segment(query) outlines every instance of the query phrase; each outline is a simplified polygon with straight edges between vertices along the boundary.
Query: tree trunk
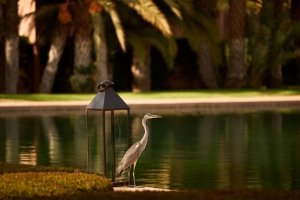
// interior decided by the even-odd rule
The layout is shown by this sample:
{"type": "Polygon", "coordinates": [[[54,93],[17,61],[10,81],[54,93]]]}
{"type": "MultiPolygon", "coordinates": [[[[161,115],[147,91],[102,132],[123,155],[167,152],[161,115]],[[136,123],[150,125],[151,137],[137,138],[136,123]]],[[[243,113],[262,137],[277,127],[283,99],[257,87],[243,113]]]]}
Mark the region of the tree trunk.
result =
{"type": "Polygon", "coordinates": [[[282,65],[279,64],[279,65],[272,66],[270,70],[269,71],[268,76],[269,74],[268,81],[267,87],[272,88],[280,88],[282,85],[282,79],[283,81],[282,74],[282,65]]]}
{"type": "Polygon", "coordinates": [[[5,72],[5,81],[6,93],[13,94],[17,93],[18,76],[19,64],[19,43],[18,26],[19,22],[18,11],[18,0],[10,0],[6,2],[6,6],[5,33],[5,58],[6,62],[5,67],[6,65],[5,72]]]}
{"type": "Polygon", "coordinates": [[[74,57],[74,77],[72,85],[75,92],[90,92],[94,86],[93,82],[91,78],[91,73],[88,69],[92,63],[91,58],[92,38],[92,22],[91,17],[88,11],[89,7],[89,4],[82,0],[78,0],[72,7],[74,9],[75,31],[75,37],[74,44],[75,42],[74,57]]]}
{"type": "MultiPolygon", "coordinates": [[[[0,33],[0,93],[5,93],[5,61],[4,44],[4,38],[3,36],[4,32],[3,29],[0,33]]],[[[0,24],[4,25],[4,18],[3,13],[4,9],[3,8],[3,4],[0,4],[0,24]]]]}
{"type": "Polygon", "coordinates": [[[201,79],[207,87],[211,89],[215,89],[219,88],[219,85],[217,81],[217,70],[212,61],[210,55],[208,48],[206,44],[203,40],[200,39],[199,42],[199,48],[197,54],[197,60],[199,72],[201,79]]]}
{"type": "MultiPolygon", "coordinates": [[[[299,21],[300,19],[300,1],[298,0],[292,0],[291,11],[292,20],[295,22],[299,21]]],[[[298,77],[300,77],[300,56],[299,54],[296,58],[297,65],[298,71],[298,77]]],[[[294,44],[295,50],[299,50],[300,46],[300,39],[297,39],[294,44]]],[[[298,83],[300,81],[299,79],[298,83]]]]}
{"type": "MultiPolygon", "coordinates": [[[[197,61],[199,73],[201,79],[206,86],[207,87],[211,89],[215,89],[219,88],[219,85],[217,79],[217,70],[212,61],[207,44],[206,43],[206,42],[201,39],[199,39],[199,46],[197,54],[197,61]]],[[[193,2],[205,12],[209,15],[213,17],[213,9],[216,3],[216,1],[208,1],[210,2],[203,0],[198,0],[193,2]]]]}
{"type": "Polygon", "coordinates": [[[150,67],[151,59],[151,45],[147,44],[144,44],[144,49],[145,59],[143,63],[142,64],[133,51],[133,57],[131,69],[132,75],[132,91],[135,92],[140,92],[151,91],[151,71],[150,67]]]}
{"type": "MultiPolygon", "coordinates": [[[[280,88],[282,85],[283,78],[282,77],[282,66],[280,65],[274,65],[276,66],[272,66],[270,70],[267,73],[268,78],[267,79],[267,86],[270,88],[280,88]]],[[[281,13],[283,9],[283,4],[287,1],[285,0],[272,0],[272,1],[274,5],[274,12],[276,18],[280,13],[281,13]]]]}
{"type": "Polygon", "coordinates": [[[230,31],[230,39],[229,43],[230,53],[228,70],[225,85],[226,88],[241,88],[245,86],[245,77],[244,54],[244,48],[245,46],[244,41],[245,29],[246,7],[246,0],[230,0],[230,25],[229,23],[230,31]]]}
{"type": "Polygon", "coordinates": [[[96,57],[95,68],[96,66],[95,79],[95,90],[100,82],[104,80],[109,79],[108,75],[107,58],[107,48],[106,43],[105,28],[102,15],[98,13],[94,13],[92,16],[94,30],[93,34],[96,57]]]}
{"type": "Polygon", "coordinates": [[[54,83],[55,77],[58,70],[58,65],[63,52],[65,47],[68,30],[67,25],[59,24],[54,31],[51,42],[51,44],[48,55],[48,59],[47,64],[44,70],[41,82],[39,89],[40,93],[51,93],[52,88],[54,83]]]}
{"type": "Polygon", "coordinates": [[[37,43],[34,43],[33,46],[33,74],[33,89],[34,93],[39,93],[39,88],[41,77],[41,72],[40,55],[40,51],[38,46],[37,43]]]}

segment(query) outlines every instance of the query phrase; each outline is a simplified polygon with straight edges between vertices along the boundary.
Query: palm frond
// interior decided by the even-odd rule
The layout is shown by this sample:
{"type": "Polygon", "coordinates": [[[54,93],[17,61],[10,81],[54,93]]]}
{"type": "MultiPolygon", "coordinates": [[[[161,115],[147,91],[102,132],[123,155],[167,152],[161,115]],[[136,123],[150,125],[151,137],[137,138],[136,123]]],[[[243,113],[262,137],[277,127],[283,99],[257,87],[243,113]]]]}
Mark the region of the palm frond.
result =
{"type": "Polygon", "coordinates": [[[248,24],[249,25],[247,34],[249,42],[248,45],[248,52],[250,56],[249,62],[250,82],[262,82],[263,77],[266,71],[280,65],[284,64],[288,61],[296,57],[300,53],[293,49],[293,43],[295,39],[299,38],[300,30],[300,23],[291,24],[289,20],[289,13],[284,10],[279,15],[275,16],[274,9],[274,4],[269,1],[264,1],[262,5],[261,12],[258,14],[251,13],[248,24]]]}
{"type": "Polygon", "coordinates": [[[177,54],[177,44],[175,38],[166,38],[159,33],[159,32],[154,29],[148,28],[147,28],[137,32],[133,32],[131,31],[127,33],[126,39],[131,45],[132,46],[135,53],[141,63],[141,66],[144,61],[145,56],[143,50],[143,44],[149,44],[155,47],[161,54],[165,62],[169,68],[173,68],[174,59],[177,54]]]}
{"type": "Polygon", "coordinates": [[[172,35],[169,24],[164,15],[160,10],[154,3],[152,0],[142,0],[131,2],[133,1],[123,0],[126,4],[137,12],[142,18],[150,23],[160,30],[166,37],[170,37],[172,35]]]}
{"type": "Polygon", "coordinates": [[[169,6],[172,11],[178,18],[182,20],[182,16],[180,11],[180,7],[176,0],[164,0],[167,5],[169,6]]]}
{"type": "Polygon", "coordinates": [[[126,39],[132,47],[139,61],[141,66],[144,66],[145,56],[143,46],[142,40],[139,38],[135,32],[128,32],[126,36],[126,39]]]}
{"type": "Polygon", "coordinates": [[[60,4],[55,4],[51,5],[43,6],[38,9],[34,12],[31,12],[26,14],[21,18],[27,18],[31,16],[33,16],[37,18],[41,18],[43,17],[50,18],[48,17],[52,18],[53,16],[57,16],[59,10],[60,4]]]}
{"type": "Polygon", "coordinates": [[[193,14],[194,10],[193,9],[194,5],[193,7],[193,0],[177,0],[178,4],[182,10],[186,12],[187,13],[193,14]]]}
{"type": "Polygon", "coordinates": [[[114,25],[117,37],[120,43],[121,47],[124,52],[126,51],[125,40],[125,34],[122,26],[121,21],[118,14],[117,13],[115,6],[115,5],[112,1],[108,0],[100,0],[101,5],[102,5],[107,13],[109,13],[110,17],[111,17],[113,24],[114,25]]]}

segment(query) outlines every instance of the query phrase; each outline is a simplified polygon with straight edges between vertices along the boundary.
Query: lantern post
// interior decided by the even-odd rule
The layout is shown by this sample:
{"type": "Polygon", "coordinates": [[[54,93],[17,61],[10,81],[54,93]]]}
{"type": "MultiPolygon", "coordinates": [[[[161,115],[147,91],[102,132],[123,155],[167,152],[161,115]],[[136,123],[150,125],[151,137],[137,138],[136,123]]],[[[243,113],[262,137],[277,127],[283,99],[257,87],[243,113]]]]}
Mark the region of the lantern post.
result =
{"type": "Polygon", "coordinates": [[[98,93],[86,108],[86,132],[87,154],[87,172],[89,172],[89,153],[90,155],[89,148],[89,141],[88,122],[89,124],[88,118],[89,110],[102,111],[101,115],[102,119],[101,121],[102,127],[102,132],[103,142],[102,146],[103,150],[103,172],[106,177],[106,141],[105,112],[110,110],[111,136],[111,155],[112,153],[111,160],[111,169],[112,173],[111,176],[111,180],[114,186],[127,185],[130,180],[124,181],[115,181],[115,147],[114,124],[114,116],[115,118],[114,110],[127,110],[127,144],[129,149],[130,141],[130,128],[129,123],[130,115],[130,111],[129,107],[115,91],[112,87],[114,84],[111,80],[106,80],[102,81],[98,87],[98,93]]]}

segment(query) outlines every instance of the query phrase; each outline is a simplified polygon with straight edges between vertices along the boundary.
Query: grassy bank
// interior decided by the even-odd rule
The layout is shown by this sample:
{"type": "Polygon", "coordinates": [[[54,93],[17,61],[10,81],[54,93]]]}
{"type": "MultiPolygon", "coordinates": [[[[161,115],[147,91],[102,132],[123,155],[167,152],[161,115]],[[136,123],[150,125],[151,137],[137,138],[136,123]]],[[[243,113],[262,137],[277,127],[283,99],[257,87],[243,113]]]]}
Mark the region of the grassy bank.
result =
{"type": "Polygon", "coordinates": [[[19,164],[0,162],[0,199],[13,199],[37,197],[44,197],[73,195],[88,194],[94,192],[113,191],[110,181],[105,177],[94,174],[90,174],[79,172],[78,170],[71,168],[66,168],[46,166],[38,166],[19,164]]]}
{"type": "MultiPolygon", "coordinates": [[[[208,98],[231,97],[246,97],[269,96],[283,96],[300,95],[300,89],[295,89],[269,90],[253,90],[246,89],[242,90],[203,90],[169,91],[157,91],[137,93],[127,92],[118,92],[122,99],[175,99],[204,98],[208,98]]],[[[92,99],[97,93],[93,93],[91,94],[18,94],[14,95],[6,94],[0,94],[0,101],[22,100],[31,101],[88,101],[92,99]]]]}
{"type": "Polygon", "coordinates": [[[121,199],[125,200],[138,199],[178,200],[187,199],[191,200],[206,199],[292,199],[300,199],[300,190],[216,190],[179,191],[161,192],[151,192],[147,191],[143,192],[114,192],[109,180],[99,175],[83,173],[73,168],[62,168],[46,166],[37,166],[0,162],[0,199],[73,199],[109,199],[114,200],[121,199]]]}

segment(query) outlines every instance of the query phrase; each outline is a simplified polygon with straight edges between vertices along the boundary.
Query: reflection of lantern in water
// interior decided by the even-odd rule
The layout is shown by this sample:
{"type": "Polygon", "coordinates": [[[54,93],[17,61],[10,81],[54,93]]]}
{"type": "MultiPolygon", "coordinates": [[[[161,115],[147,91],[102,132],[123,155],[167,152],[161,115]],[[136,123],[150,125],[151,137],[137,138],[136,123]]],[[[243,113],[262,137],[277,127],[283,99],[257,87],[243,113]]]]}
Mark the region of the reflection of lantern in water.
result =
{"type": "Polygon", "coordinates": [[[128,184],[129,180],[124,182],[115,182],[115,148],[114,125],[115,118],[114,111],[117,110],[127,110],[127,134],[128,140],[127,144],[129,148],[130,139],[129,135],[130,131],[129,130],[129,126],[130,110],[128,106],[114,90],[112,87],[114,82],[108,80],[102,81],[98,87],[98,93],[86,108],[86,129],[87,151],[87,171],[89,171],[89,149],[88,114],[88,110],[96,110],[102,111],[101,121],[103,142],[103,173],[106,177],[106,123],[105,112],[110,110],[110,116],[111,138],[111,169],[112,175],[111,179],[114,185],[121,185],[128,184]]]}

